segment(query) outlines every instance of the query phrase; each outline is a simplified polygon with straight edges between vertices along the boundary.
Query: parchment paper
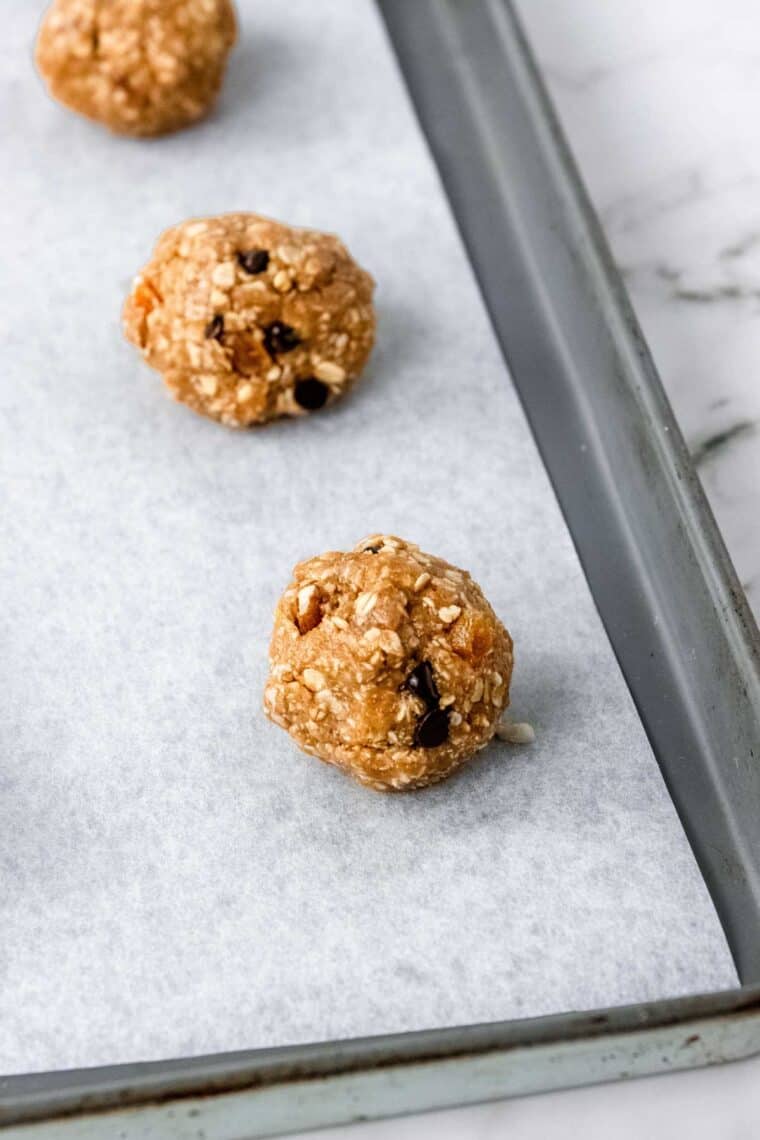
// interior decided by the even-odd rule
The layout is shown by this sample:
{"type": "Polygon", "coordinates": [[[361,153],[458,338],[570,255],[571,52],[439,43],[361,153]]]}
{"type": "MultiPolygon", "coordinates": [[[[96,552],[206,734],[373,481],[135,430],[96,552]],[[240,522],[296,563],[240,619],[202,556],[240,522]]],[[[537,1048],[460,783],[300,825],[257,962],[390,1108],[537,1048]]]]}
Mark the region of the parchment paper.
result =
{"type": "Polygon", "coordinates": [[[0,473],[3,500],[0,590],[0,1071],[40,1070],[371,1034],[607,1005],[732,986],[737,982],[724,937],[614,659],[494,339],[375,11],[368,0],[243,0],[243,31],[220,110],[199,128],[155,143],[118,140],[50,103],[33,72],[30,51],[41,2],[10,5],[0,46],[3,98],[0,473]],[[494,745],[458,777],[421,795],[383,796],[363,790],[338,772],[301,754],[260,710],[273,605],[295,560],[387,529],[472,570],[516,638],[513,710],[538,730],[534,748],[494,745]],[[161,229],[186,216],[243,208],[339,232],[379,282],[380,341],[365,383],[344,406],[315,418],[237,435],[175,406],[118,331],[122,298],[161,229]]]}

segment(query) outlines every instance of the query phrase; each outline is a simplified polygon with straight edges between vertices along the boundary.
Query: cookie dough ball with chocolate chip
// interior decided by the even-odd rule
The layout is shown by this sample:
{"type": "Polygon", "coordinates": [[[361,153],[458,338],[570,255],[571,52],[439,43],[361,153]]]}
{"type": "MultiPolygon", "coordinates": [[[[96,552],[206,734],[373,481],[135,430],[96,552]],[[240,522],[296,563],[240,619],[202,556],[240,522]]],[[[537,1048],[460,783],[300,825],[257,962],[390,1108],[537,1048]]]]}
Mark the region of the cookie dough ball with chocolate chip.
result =
{"type": "Polygon", "coordinates": [[[54,0],[42,21],[37,42],[35,61],[53,96],[65,105],[123,135],[155,136],[178,129],[200,119],[211,107],[221,86],[227,59],[236,37],[235,10],[230,0],[54,0]]]}
{"type": "Polygon", "coordinates": [[[365,540],[348,553],[328,553],[299,564],[278,605],[270,650],[270,674],[263,699],[268,717],[287,730],[305,752],[343,768],[367,786],[382,790],[421,787],[444,778],[489,742],[508,703],[513,661],[512,640],[470,575],[398,538],[380,535],[365,540]]]}
{"type": "Polygon", "coordinates": [[[252,214],[232,214],[181,223],[161,236],[150,262],[136,279],[124,311],[125,336],[139,347],[149,365],[161,372],[173,396],[197,412],[231,426],[244,427],[286,416],[299,416],[317,411],[347,393],[361,373],[374,342],[373,279],[355,262],[337,236],[296,228],[252,214]]]}

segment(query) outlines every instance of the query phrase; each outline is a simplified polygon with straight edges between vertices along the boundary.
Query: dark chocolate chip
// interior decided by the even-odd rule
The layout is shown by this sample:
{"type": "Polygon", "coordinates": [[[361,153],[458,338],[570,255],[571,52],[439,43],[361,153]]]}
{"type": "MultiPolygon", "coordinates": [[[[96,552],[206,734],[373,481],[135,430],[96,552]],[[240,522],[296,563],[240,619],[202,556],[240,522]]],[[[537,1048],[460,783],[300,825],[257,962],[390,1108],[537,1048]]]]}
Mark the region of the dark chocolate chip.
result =
{"type": "Polygon", "coordinates": [[[267,269],[269,262],[269,252],[263,249],[253,249],[253,250],[242,252],[238,252],[237,257],[238,262],[245,272],[251,275],[259,274],[263,272],[267,269]]]}
{"type": "Polygon", "coordinates": [[[363,548],[363,552],[369,552],[367,553],[377,554],[382,549],[381,545],[371,545],[363,548]]]}
{"type": "Polygon", "coordinates": [[[416,724],[413,741],[415,747],[434,748],[444,744],[448,738],[449,732],[449,715],[447,710],[436,708],[425,713],[416,724]]]}
{"type": "Polygon", "coordinates": [[[222,314],[216,314],[207,325],[203,333],[207,339],[214,339],[221,342],[224,333],[224,318],[222,314]]]}
{"type": "Polygon", "coordinates": [[[402,684],[400,689],[405,690],[422,699],[429,708],[436,708],[440,699],[440,694],[435,679],[432,667],[429,661],[425,660],[415,667],[402,684]]]}
{"type": "Polygon", "coordinates": [[[296,381],[294,388],[294,398],[301,407],[309,411],[316,411],[323,407],[328,399],[329,389],[323,382],[314,378],[309,378],[296,381]]]}
{"type": "Polygon", "coordinates": [[[292,351],[301,343],[301,339],[292,327],[282,321],[274,321],[264,329],[264,345],[270,356],[274,356],[292,351]]]}

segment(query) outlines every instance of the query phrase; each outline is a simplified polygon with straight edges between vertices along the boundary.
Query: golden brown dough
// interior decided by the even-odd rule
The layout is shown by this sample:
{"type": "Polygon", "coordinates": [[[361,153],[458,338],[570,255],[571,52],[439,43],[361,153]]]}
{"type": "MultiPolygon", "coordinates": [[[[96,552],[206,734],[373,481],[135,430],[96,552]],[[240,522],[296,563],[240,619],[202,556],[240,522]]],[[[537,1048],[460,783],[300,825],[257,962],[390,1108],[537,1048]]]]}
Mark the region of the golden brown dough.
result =
{"type": "Polygon", "coordinates": [[[136,279],[123,313],[126,337],[140,348],[149,365],[161,372],[173,396],[194,410],[230,426],[243,427],[316,411],[345,394],[357,379],[372,349],[375,331],[372,278],[356,264],[337,236],[293,227],[253,214],[231,214],[185,222],[167,231],[159,241],[150,262],[136,279]]]}
{"type": "Polygon", "coordinates": [[[206,114],[219,92],[229,53],[236,39],[236,19],[232,0],[54,0],[41,23],[36,49],[36,63],[53,96],[67,106],[121,134],[140,136],[160,135],[187,126],[206,114]]]}
{"type": "Polygon", "coordinates": [[[330,552],[299,564],[277,607],[270,651],[270,674],[263,699],[268,717],[289,732],[305,752],[341,767],[368,786],[381,790],[421,787],[444,778],[490,742],[508,702],[513,663],[512,640],[470,575],[398,538],[378,534],[363,541],[348,553],[330,552]]]}

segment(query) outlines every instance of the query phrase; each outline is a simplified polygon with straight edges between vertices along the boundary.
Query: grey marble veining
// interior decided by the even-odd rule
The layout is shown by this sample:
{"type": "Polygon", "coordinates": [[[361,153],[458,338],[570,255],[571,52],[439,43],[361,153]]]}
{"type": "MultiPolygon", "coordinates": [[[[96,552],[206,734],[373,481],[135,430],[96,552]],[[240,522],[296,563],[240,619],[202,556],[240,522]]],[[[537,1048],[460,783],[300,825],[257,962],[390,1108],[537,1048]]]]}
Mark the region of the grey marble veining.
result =
{"type": "Polygon", "coordinates": [[[755,0],[673,0],[665,4],[640,4],[633,10],[592,0],[555,4],[550,0],[522,0],[519,7],[562,121],[649,342],[727,544],[756,613],[760,613],[760,153],[756,127],[760,102],[760,21],[755,0]]]}

